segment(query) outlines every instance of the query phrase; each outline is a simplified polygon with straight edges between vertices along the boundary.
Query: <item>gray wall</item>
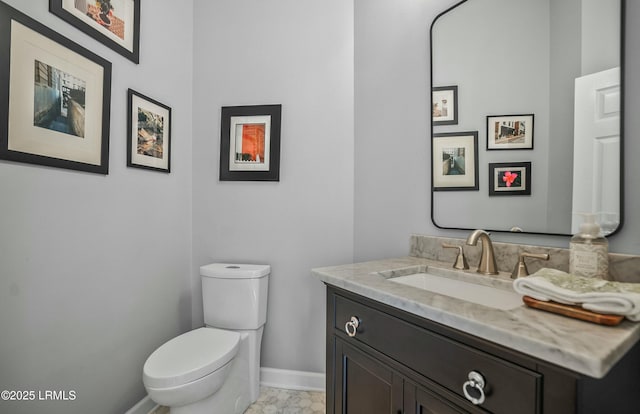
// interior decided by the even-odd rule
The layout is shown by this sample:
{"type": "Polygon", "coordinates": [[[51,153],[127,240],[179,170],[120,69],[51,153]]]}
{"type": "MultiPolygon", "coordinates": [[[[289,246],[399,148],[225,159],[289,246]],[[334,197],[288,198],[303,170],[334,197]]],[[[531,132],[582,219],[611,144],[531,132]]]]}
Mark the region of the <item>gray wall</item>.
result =
{"type": "Polygon", "coordinates": [[[191,327],[191,237],[192,33],[192,3],[166,0],[142,1],[141,64],[134,64],[48,12],[48,0],[9,0],[8,3],[114,63],[111,107],[110,172],[107,176],[0,161],[0,386],[0,390],[75,390],[78,398],[73,402],[0,402],[1,413],[123,413],[145,395],[141,380],[142,365],[149,354],[162,342],[191,327]],[[126,167],[126,93],[129,86],[172,107],[172,172],[167,174],[126,167]],[[170,22],[177,30],[168,30],[167,24],[157,22],[170,22]]]}
{"type": "MultiPolygon", "coordinates": [[[[465,237],[469,232],[439,230],[431,222],[430,215],[429,124],[425,114],[429,114],[429,26],[437,14],[457,2],[453,0],[428,1],[408,0],[390,2],[386,0],[355,0],[355,125],[355,257],[356,261],[407,254],[408,248],[408,233],[465,237]]],[[[637,207],[640,202],[640,193],[633,179],[640,176],[640,165],[633,160],[640,151],[640,144],[634,131],[639,130],[640,118],[632,116],[640,105],[640,54],[637,47],[640,41],[640,29],[633,25],[627,24],[626,65],[625,128],[627,132],[625,144],[625,224],[620,232],[610,238],[610,248],[613,252],[640,254],[640,211],[637,207]]],[[[502,241],[568,247],[568,237],[520,235],[497,233],[492,238],[502,241]]],[[[627,5],[627,19],[631,22],[640,15],[640,3],[629,1],[627,5]]]]}
{"type": "MultiPolygon", "coordinates": [[[[431,224],[429,198],[429,25],[437,14],[455,2],[451,0],[335,0],[319,2],[308,0],[187,2],[143,1],[141,65],[131,63],[47,12],[48,0],[9,0],[11,4],[114,62],[110,175],[103,176],[0,161],[0,330],[0,389],[74,389],[79,394],[75,403],[46,403],[48,413],[123,412],[144,396],[140,373],[146,356],[165,340],[202,323],[198,266],[217,260],[263,262],[273,265],[268,321],[263,344],[263,366],[310,371],[324,371],[324,288],[308,274],[312,267],[408,254],[409,233],[465,237],[468,232],[440,231],[431,224]],[[221,105],[283,103],[281,181],[277,183],[218,182],[220,112],[221,105]],[[132,87],[173,107],[172,171],[170,175],[126,168],[126,88],[132,87]]],[[[632,179],[640,176],[640,164],[632,162],[640,147],[633,131],[640,130],[640,118],[626,116],[626,225],[611,241],[612,251],[639,254],[640,250],[640,193],[632,179]]],[[[626,113],[633,114],[640,104],[640,27],[628,26],[626,113]]],[[[568,238],[495,234],[497,240],[566,247],[568,238]]],[[[42,405],[0,403],[1,412],[28,413],[44,411],[42,405]]],[[[640,17],[640,4],[628,2],[628,18],[640,17]]]]}
{"type": "Polygon", "coordinates": [[[309,274],[312,267],[352,262],[353,252],[353,3],[342,0],[319,1],[305,0],[220,0],[195,2],[194,117],[193,160],[193,324],[198,327],[203,321],[198,266],[215,261],[268,263],[272,266],[267,321],[263,337],[262,367],[318,372],[324,372],[324,285],[309,274]],[[282,103],[282,146],[279,182],[222,182],[218,180],[220,133],[220,107],[225,106],[267,104],[282,103]]]}

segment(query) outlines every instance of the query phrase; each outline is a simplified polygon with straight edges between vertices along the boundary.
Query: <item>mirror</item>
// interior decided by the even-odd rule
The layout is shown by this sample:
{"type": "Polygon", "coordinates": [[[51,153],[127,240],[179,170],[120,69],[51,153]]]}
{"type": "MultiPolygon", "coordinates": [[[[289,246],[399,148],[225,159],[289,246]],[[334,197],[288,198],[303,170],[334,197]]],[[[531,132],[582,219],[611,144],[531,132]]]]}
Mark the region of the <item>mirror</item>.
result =
{"type": "Polygon", "coordinates": [[[434,21],[431,28],[432,145],[432,221],[438,228],[461,229],[484,229],[494,231],[568,235],[574,233],[581,220],[577,213],[596,212],[604,234],[613,234],[622,224],[622,62],[624,0],[464,0],[442,13],[434,21]]]}

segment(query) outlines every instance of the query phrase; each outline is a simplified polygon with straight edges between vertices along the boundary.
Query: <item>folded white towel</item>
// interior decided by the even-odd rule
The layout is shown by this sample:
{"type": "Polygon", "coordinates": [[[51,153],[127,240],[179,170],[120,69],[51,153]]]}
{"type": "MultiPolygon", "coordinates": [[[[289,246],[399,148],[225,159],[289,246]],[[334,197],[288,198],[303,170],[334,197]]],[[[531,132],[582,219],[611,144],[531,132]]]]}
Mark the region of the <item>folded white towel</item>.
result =
{"type": "Polygon", "coordinates": [[[558,270],[544,268],[529,276],[516,279],[513,284],[516,292],[543,301],[552,301],[560,303],[581,306],[585,309],[600,313],[623,315],[631,321],[640,321],[640,283],[632,283],[614,282],[593,278],[582,277],[566,273],[558,270]]]}

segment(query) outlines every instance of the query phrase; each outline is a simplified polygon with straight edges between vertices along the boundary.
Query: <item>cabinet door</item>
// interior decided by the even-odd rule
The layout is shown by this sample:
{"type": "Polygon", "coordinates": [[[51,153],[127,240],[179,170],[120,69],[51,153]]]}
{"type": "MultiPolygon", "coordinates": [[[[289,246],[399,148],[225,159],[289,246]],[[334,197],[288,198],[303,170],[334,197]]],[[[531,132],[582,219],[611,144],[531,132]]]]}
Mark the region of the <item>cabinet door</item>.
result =
{"type": "Polygon", "coordinates": [[[335,367],[336,375],[334,413],[351,414],[397,414],[402,412],[403,380],[399,374],[385,365],[335,337],[336,344],[335,367]]]}
{"type": "Polygon", "coordinates": [[[443,397],[431,391],[409,383],[405,383],[404,402],[404,414],[459,414],[467,412],[448,401],[443,397]]]}

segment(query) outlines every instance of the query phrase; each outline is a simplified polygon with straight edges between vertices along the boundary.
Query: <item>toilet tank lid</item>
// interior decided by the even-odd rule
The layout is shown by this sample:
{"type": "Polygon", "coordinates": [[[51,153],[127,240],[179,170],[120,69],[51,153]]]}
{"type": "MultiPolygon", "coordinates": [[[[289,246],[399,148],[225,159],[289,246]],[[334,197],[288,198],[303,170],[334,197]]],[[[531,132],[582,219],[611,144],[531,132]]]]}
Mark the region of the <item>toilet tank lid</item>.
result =
{"type": "Polygon", "coordinates": [[[246,279],[261,278],[268,275],[270,272],[270,265],[241,264],[221,263],[215,263],[206,265],[200,267],[200,275],[207,277],[225,279],[246,279]]]}

